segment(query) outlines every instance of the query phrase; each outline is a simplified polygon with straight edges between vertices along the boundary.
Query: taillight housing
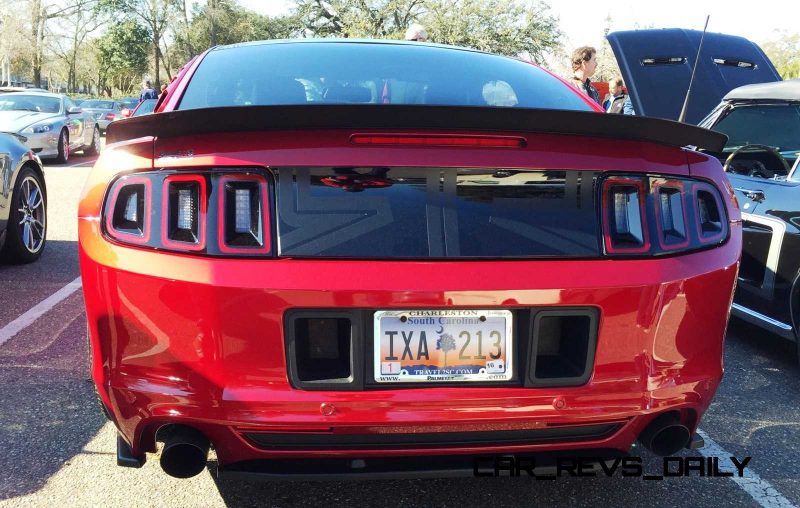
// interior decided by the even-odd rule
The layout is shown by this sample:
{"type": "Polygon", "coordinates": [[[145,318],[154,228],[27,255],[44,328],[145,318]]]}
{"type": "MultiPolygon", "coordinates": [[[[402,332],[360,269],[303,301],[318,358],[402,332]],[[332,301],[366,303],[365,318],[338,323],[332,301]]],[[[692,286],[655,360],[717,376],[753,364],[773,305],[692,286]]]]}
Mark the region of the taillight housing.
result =
{"type": "Polygon", "coordinates": [[[223,169],[163,171],[145,172],[119,177],[109,188],[103,210],[104,233],[110,240],[120,243],[173,251],[218,256],[272,256],[270,205],[272,198],[271,176],[263,170],[246,168],[241,169],[223,169]]]}
{"type": "Polygon", "coordinates": [[[603,242],[605,254],[611,256],[633,256],[670,254],[698,249],[722,243],[728,239],[728,220],[727,211],[719,191],[715,186],[705,181],[683,177],[651,175],[612,175],[604,178],[601,187],[601,210],[603,230],[603,242]]]}
{"type": "Polygon", "coordinates": [[[167,248],[203,251],[205,248],[207,213],[206,177],[200,175],[168,175],[163,179],[161,199],[161,242],[167,248]]]}
{"type": "Polygon", "coordinates": [[[104,215],[105,219],[105,229],[108,235],[124,243],[143,244],[149,243],[151,238],[152,186],[150,178],[140,176],[127,176],[119,179],[111,186],[104,215]]]}
{"type": "Polygon", "coordinates": [[[269,197],[267,184],[265,179],[254,175],[225,175],[219,179],[220,193],[218,201],[218,245],[222,252],[236,254],[269,253],[271,245],[269,229],[264,227],[263,219],[268,208],[269,197]]]}

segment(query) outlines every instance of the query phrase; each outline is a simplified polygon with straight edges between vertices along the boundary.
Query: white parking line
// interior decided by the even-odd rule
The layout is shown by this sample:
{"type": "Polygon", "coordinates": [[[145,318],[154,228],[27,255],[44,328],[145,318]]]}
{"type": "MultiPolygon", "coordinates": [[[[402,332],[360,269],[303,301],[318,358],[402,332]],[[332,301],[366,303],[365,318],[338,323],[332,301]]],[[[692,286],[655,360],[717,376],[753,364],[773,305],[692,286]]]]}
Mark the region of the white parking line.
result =
{"type": "Polygon", "coordinates": [[[95,160],[91,160],[87,161],[84,161],[70,165],[60,166],[55,166],[56,167],[64,169],[69,168],[73,168],[80,167],[86,165],[92,165],[97,161],[95,160]]]}
{"type": "Polygon", "coordinates": [[[697,433],[703,438],[705,445],[699,452],[706,457],[718,457],[720,471],[734,472],[734,476],[730,478],[760,505],[766,508],[797,508],[781,494],[767,481],[762,479],[750,468],[745,468],[743,477],[738,477],[734,467],[730,463],[730,459],[733,455],[723,449],[704,432],[698,429],[697,433]]]}
{"type": "Polygon", "coordinates": [[[60,302],[82,287],[80,276],[74,280],[33,307],[2,328],[0,328],[0,346],[28,326],[60,302]]]}

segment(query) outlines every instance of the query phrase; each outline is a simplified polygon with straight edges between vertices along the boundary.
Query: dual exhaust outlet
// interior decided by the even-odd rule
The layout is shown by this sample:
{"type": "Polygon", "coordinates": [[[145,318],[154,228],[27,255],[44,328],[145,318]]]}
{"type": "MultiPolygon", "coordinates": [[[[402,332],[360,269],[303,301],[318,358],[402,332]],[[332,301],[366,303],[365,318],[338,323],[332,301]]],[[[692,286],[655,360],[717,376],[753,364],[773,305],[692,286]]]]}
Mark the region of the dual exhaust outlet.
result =
{"type": "MultiPolygon", "coordinates": [[[[190,478],[202,472],[206,467],[210,445],[208,438],[198,430],[185,426],[175,426],[169,430],[160,459],[160,465],[165,473],[175,478],[190,478]]],[[[703,442],[699,439],[693,439],[690,430],[681,422],[677,413],[669,412],[656,417],[641,433],[638,440],[646,449],[659,456],[670,456],[687,447],[694,449],[701,447],[703,442]]],[[[142,467],[144,460],[133,457],[128,446],[119,437],[118,442],[118,464],[130,467],[142,467]]]]}

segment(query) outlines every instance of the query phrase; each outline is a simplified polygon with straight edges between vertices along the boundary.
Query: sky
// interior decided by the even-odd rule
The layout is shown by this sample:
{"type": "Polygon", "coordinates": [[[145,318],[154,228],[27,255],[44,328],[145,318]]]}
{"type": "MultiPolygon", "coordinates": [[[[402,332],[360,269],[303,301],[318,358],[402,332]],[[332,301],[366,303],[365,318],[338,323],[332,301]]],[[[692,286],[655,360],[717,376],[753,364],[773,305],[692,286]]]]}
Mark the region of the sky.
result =
{"type": "MultiPolygon", "coordinates": [[[[599,0],[551,0],[547,2],[552,13],[559,18],[561,28],[565,35],[565,47],[576,47],[584,45],[599,46],[602,41],[606,18],[610,16],[612,30],[630,30],[638,28],[685,28],[702,30],[707,15],[711,15],[708,31],[743,36],[759,44],[776,38],[776,30],[787,30],[792,33],[800,33],[800,3],[796,0],[761,0],[748,2],[732,0],[613,0],[606,2],[599,0]]],[[[262,14],[275,15],[286,14],[294,2],[287,0],[240,0],[244,6],[262,14]]]]}

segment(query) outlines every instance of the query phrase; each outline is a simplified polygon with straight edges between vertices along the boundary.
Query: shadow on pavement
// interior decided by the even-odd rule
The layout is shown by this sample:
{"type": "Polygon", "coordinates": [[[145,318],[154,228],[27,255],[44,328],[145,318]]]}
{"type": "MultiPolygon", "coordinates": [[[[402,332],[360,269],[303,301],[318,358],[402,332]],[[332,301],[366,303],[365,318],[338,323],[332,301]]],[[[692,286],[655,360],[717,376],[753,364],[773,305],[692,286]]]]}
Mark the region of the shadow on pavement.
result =
{"type": "MultiPolygon", "coordinates": [[[[0,484],[0,500],[26,495],[37,491],[96,435],[105,422],[96,401],[89,377],[85,335],[86,325],[81,292],[77,291],[0,346],[0,484]]],[[[22,313],[43,300],[78,276],[76,242],[48,242],[45,252],[37,263],[19,266],[0,265],[0,308],[0,328],[22,313]]]]}

